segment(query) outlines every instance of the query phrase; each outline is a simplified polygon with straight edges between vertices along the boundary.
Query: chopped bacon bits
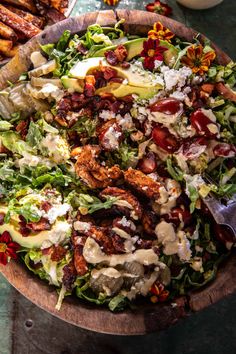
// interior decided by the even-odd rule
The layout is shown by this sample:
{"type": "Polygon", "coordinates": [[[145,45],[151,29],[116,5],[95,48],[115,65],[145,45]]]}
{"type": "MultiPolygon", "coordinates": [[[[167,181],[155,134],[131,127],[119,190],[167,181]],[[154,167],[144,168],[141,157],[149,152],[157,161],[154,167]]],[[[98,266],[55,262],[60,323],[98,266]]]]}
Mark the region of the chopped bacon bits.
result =
{"type": "Polygon", "coordinates": [[[58,262],[62,260],[65,256],[67,252],[67,250],[63,247],[59,245],[58,246],[54,246],[52,249],[51,258],[52,261],[58,262]]]}
{"type": "Polygon", "coordinates": [[[120,44],[121,45],[118,45],[114,51],[114,52],[117,57],[119,63],[121,63],[125,61],[128,55],[128,53],[126,47],[124,45],[120,44]]]}
{"type": "Polygon", "coordinates": [[[110,64],[112,66],[118,65],[119,62],[117,57],[114,51],[110,50],[108,52],[107,50],[104,54],[106,59],[109,65],[110,64]]]}
{"type": "Polygon", "coordinates": [[[76,271],[79,276],[83,276],[88,270],[87,263],[84,257],[83,256],[83,247],[79,245],[80,246],[76,246],[74,250],[74,264],[76,271]]]}
{"type": "Polygon", "coordinates": [[[26,228],[30,229],[32,232],[36,232],[40,231],[49,230],[51,229],[51,226],[48,220],[47,219],[42,217],[38,222],[31,222],[26,224],[26,228]]]}

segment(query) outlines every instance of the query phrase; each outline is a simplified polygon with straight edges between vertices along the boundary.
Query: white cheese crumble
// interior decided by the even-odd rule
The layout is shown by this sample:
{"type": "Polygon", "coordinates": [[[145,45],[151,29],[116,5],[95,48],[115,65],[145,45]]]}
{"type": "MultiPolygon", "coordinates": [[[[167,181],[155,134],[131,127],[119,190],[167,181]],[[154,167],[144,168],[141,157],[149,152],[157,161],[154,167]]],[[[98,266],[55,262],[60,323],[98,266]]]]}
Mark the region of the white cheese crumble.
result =
{"type": "Polygon", "coordinates": [[[115,118],[115,113],[111,111],[107,110],[102,110],[99,114],[99,118],[103,119],[105,121],[110,120],[115,118]]]}
{"type": "Polygon", "coordinates": [[[171,69],[167,66],[164,66],[160,68],[163,75],[164,75],[165,87],[167,91],[171,91],[172,89],[176,87],[181,88],[186,84],[188,78],[192,75],[192,71],[190,68],[186,67],[185,66],[179,69],[180,70],[171,69]]]}
{"type": "Polygon", "coordinates": [[[53,244],[57,245],[62,243],[66,241],[65,240],[69,238],[71,233],[71,226],[68,222],[64,221],[58,221],[52,229],[47,231],[48,239],[49,240],[44,241],[42,245],[41,249],[47,248],[51,246],[53,244]]]}
{"type": "Polygon", "coordinates": [[[91,226],[88,222],[76,221],[75,220],[73,227],[74,225],[74,229],[77,231],[88,232],[91,226]]]}
{"type": "Polygon", "coordinates": [[[71,206],[69,204],[65,203],[64,204],[53,206],[52,209],[51,207],[47,213],[45,212],[44,211],[43,216],[47,218],[50,224],[53,224],[59,216],[60,217],[61,217],[67,214],[67,213],[71,208],[71,206]]]}
{"type": "Polygon", "coordinates": [[[114,150],[119,148],[119,137],[120,137],[122,133],[115,130],[113,126],[110,126],[104,135],[104,138],[108,140],[110,148],[114,150]]]}
{"type": "Polygon", "coordinates": [[[64,139],[59,135],[48,133],[45,138],[42,139],[41,143],[41,147],[46,148],[47,148],[49,157],[57,164],[65,163],[70,157],[70,154],[69,147],[65,139],[64,139]]]}

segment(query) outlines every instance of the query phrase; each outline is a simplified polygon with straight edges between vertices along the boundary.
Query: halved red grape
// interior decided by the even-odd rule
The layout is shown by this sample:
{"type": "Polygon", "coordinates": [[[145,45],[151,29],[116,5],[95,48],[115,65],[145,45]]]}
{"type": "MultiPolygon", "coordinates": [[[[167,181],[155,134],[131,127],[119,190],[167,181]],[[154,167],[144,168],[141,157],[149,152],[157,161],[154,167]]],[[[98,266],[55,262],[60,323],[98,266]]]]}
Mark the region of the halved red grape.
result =
{"type": "Polygon", "coordinates": [[[182,105],[180,101],[174,98],[163,98],[165,99],[161,99],[154,103],[150,106],[150,110],[153,112],[160,112],[168,115],[172,115],[177,113],[182,109],[182,105]]]}
{"type": "Polygon", "coordinates": [[[152,137],[155,143],[160,147],[166,151],[170,153],[172,153],[176,151],[179,147],[179,143],[175,137],[175,136],[171,134],[167,128],[156,125],[158,126],[155,126],[152,132],[152,137]]]}

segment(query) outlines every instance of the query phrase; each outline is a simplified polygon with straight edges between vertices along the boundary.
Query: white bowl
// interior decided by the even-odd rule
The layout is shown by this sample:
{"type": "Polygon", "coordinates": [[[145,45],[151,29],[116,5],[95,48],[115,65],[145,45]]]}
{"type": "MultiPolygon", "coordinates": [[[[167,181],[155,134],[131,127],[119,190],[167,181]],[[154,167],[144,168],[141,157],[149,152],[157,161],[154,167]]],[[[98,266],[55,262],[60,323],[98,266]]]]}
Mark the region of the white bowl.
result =
{"type": "Polygon", "coordinates": [[[177,2],[178,2],[182,5],[189,8],[198,10],[203,9],[205,9],[216,6],[216,5],[220,4],[223,0],[177,0],[177,2]]]}

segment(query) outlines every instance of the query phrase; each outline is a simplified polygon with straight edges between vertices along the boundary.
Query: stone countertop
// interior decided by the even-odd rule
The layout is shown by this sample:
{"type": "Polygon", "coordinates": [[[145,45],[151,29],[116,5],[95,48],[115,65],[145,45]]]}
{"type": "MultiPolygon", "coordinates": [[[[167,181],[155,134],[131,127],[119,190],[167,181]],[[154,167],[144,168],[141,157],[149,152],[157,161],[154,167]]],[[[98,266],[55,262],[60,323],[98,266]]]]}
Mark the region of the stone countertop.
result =
{"type": "MultiPolygon", "coordinates": [[[[164,332],[134,337],[115,336],[93,333],[67,324],[41,310],[24,298],[6,283],[0,274],[0,354],[114,354],[147,354],[193,354],[197,353],[206,354],[236,353],[236,294],[225,299],[203,311],[184,320],[164,332]]],[[[224,0],[223,3],[212,9],[201,11],[193,11],[180,6],[173,0],[167,2],[172,6],[174,11],[173,18],[205,34],[234,59],[236,59],[236,0],[224,0]]],[[[84,12],[110,8],[99,0],[78,0],[71,15],[78,15],[84,12]]],[[[117,8],[143,9],[149,1],[137,0],[121,0],[117,8]]]]}

